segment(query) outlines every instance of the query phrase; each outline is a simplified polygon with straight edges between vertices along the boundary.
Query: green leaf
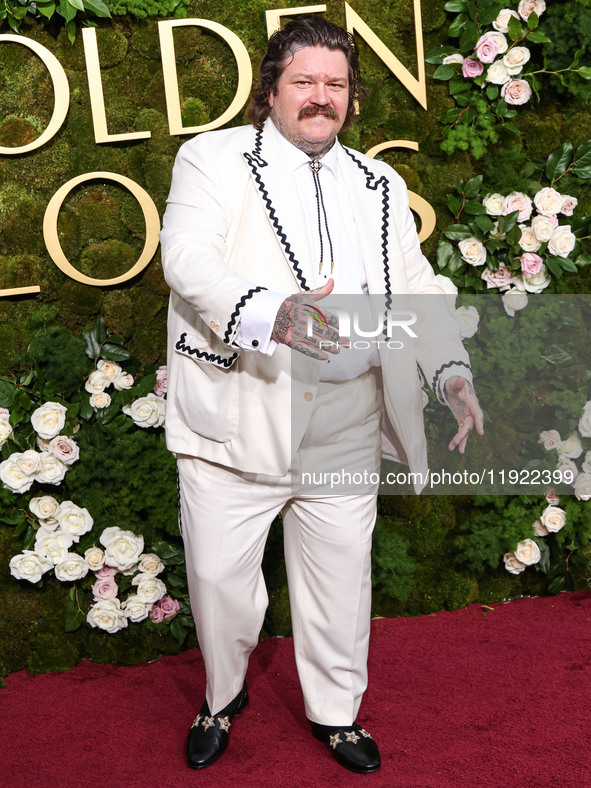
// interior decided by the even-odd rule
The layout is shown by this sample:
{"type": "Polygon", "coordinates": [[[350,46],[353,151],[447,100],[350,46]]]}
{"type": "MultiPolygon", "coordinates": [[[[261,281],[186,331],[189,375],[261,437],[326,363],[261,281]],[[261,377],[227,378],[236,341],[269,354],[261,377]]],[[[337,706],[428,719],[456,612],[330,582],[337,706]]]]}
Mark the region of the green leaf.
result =
{"type": "Polygon", "coordinates": [[[65,22],[65,27],[68,37],[68,39],[72,45],[75,43],[76,28],[76,24],[74,20],[70,20],[65,22]]]}
{"type": "Polygon", "coordinates": [[[538,26],[539,22],[539,18],[536,12],[532,11],[529,16],[527,20],[527,25],[528,29],[533,31],[538,26]]]}
{"type": "Polygon", "coordinates": [[[449,209],[453,215],[457,217],[461,211],[464,203],[464,201],[461,197],[451,194],[447,194],[447,204],[449,209]]]}
{"type": "Polygon", "coordinates": [[[59,4],[58,11],[61,16],[67,21],[65,22],[71,21],[75,18],[77,11],[67,0],[59,0],[59,4]]]}
{"type": "Polygon", "coordinates": [[[566,142],[558,148],[551,152],[548,158],[545,170],[546,176],[549,180],[552,180],[565,172],[571,161],[573,147],[571,142],[566,142]]]}
{"type": "Polygon", "coordinates": [[[468,4],[468,0],[448,0],[444,6],[444,10],[451,12],[459,12],[466,11],[468,4]]]}
{"type": "Polygon", "coordinates": [[[462,258],[460,254],[458,249],[454,249],[453,253],[448,265],[449,270],[452,275],[460,271],[466,266],[466,262],[462,258]]]}
{"type": "Polygon", "coordinates": [[[577,72],[578,74],[585,79],[591,79],[591,67],[585,66],[577,68],[577,72]]]}
{"type": "Polygon", "coordinates": [[[481,202],[474,200],[470,200],[465,203],[464,207],[464,211],[468,214],[472,216],[486,214],[486,210],[481,202]]]}
{"type": "Polygon", "coordinates": [[[4,380],[0,380],[0,407],[11,409],[16,395],[18,391],[17,386],[4,380]]]}
{"type": "Polygon", "coordinates": [[[455,122],[458,118],[460,114],[460,110],[456,109],[449,110],[442,118],[441,122],[445,124],[451,123],[455,122]]]}
{"type": "Polygon", "coordinates": [[[124,348],[110,342],[105,342],[102,346],[100,353],[102,359],[118,362],[129,360],[131,357],[130,353],[124,348]]]}
{"type": "Polygon", "coordinates": [[[499,95],[499,87],[493,84],[489,84],[486,89],[486,93],[489,100],[495,100],[499,95]]]}
{"type": "Polygon", "coordinates": [[[110,12],[108,8],[102,0],[84,0],[85,8],[94,13],[97,17],[108,18],[111,16],[110,12]]]}
{"type": "Polygon", "coordinates": [[[44,4],[37,3],[37,7],[41,15],[42,15],[49,19],[52,17],[55,12],[56,6],[56,2],[52,2],[48,3],[42,3],[44,4]]]}
{"type": "Polygon", "coordinates": [[[519,214],[519,211],[515,211],[507,215],[499,217],[498,222],[498,229],[500,234],[506,234],[516,225],[519,214]]]}
{"type": "Polygon", "coordinates": [[[443,268],[447,266],[450,260],[454,250],[454,248],[451,243],[442,239],[439,242],[437,252],[437,261],[440,268],[443,268]]]}
{"type": "Polygon", "coordinates": [[[584,180],[591,178],[591,166],[584,167],[574,166],[571,170],[576,176],[584,180]]]}
{"type": "Polygon", "coordinates": [[[538,44],[539,43],[550,43],[551,39],[546,35],[539,31],[535,31],[537,32],[533,32],[529,35],[527,41],[538,44]]]}
{"type": "Polygon", "coordinates": [[[85,10],[84,3],[80,0],[67,0],[68,3],[72,6],[78,10],[83,12],[85,10]]]}
{"type": "Polygon", "coordinates": [[[576,151],[573,160],[573,167],[583,168],[591,166],[591,140],[588,140],[580,145],[576,151]]]}
{"type": "Polygon", "coordinates": [[[495,4],[491,5],[487,8],[481,3],[479,3],[478,20],[480,22],[481,26],[485,26],[493,22],[497,18],[499,9],[495,4]]]}
{"type": "Polygon", "coordinates": [[[77,602],[69,596],[66,596],[64,601],[65,609],[65,632],[71,632],[76,631],[82,624],[84,620],[84,615],[78,608],[77,602]]]}
{"type": "Polygon", "coordinates": [[[444,58],[449,55],[458,53],[457,47],[447,46],[439,46],[429,51],[425,57],[425,62],[432,64],[441,64],[444,58]]]}
{"type": "Polygon", "coordinates": [[[463,52],[467,52],[473,50],[479,38],[479,30],[476,24],[471,23],[466,25],[459,39],[459,49],[463,52]]]}
{"type": "Polygon", "coordinates": [[[509,20],[508,27],[508,34],[511,40],[515,41],[523,36],[523,29],[520,21],[516,17],[511,16],[509,20]]]}
{"type": "Polygon", "coordinates": [[[470,90],[472,86],[471,86],[470,82],[462,78],[463,79],[452,79],[449,83],[449,89],[450,95],[455,96],[470,90]]]}
{"type": "Polygon", "coordinates": [[[462,12],[453,20],[448,30],[448,35],[453,38],[460,36],[463,30],[465,25],[469,20],[468,14],[462,12]]]}
{"type": "Polygon", "coordinates": [[[546,266],[551,272],[555,276],[560,279],[563,275],[563,271],[559,263],[555,258],[547,257],[545,261],[546,266]]]}
{"type": "Polygon", "coordinates": [[[591,264],[591,254],[582,254],[577,257],[576,262],[577,267],[585,267],[591,264]]]}
{"type": "Polygon", "coordinates": [[[557,577],[549,583],[548,588],[548,594],[557,594],[564,590],[564,577],[557,577]]]}
{"type": "Polygon", "coordinates": [[[516,223],[506,234],[506,238],[508,243],[512,246],[517,245],[521,237],[522,231],[516,223]]]}
{"type": "Polygon", "coordinates": [[[469,237],[473,234],[471,228],[466,225],[454,224],[447,227],[444,231],[444,235],[451,240],[459,241],[469,237]]]}
{"type": "Polygon", "coordinates": [[[466,198],[470,199],[476,197],[482,186],[483,178],[482,174],[472,178],[467,181],[463,188],[463,192],[466,198]]]}
{"type": "Polygon", "coordinates": [[[503,125],[503,129],[512,132],[512,133],[521,134],[521,132],[514,124],[510,123],[504,123],[503,125]]]}
{"type": "Polygon", "coordinates": [[[484,214],[482,215],[477,215],[475,218],[475,223],[482,232],[486,234],[494,227],[494,222],[488,215],[484,214]]]}
{"type": "Polygon", "coordinates": [[[496,113],[500,118],[504,117],[508,109],[508,105],[504,99],[500,99],[497,104],[495,110],[496,113]]]}
{"type": "Polygon", "coordinates": [[[569,258],[560,258],[560,264],[563,269],[569,272],[577,272],[577,267],[574,261],[569,258]]]}
{"type": "Polygon", "coordinates": [[[171,622],[170,629],[173,636],[177,641],[181,646],[188,636],[188,631],[175,616],[171,622]]]}
{"type": "Polygon", "coordinates": [[[433,78],[446,81],[451,79],[457,75],[457,71],[452,65],[448,64],[446,65],[442,65],[437,68],[433,74],[433,78]]]}

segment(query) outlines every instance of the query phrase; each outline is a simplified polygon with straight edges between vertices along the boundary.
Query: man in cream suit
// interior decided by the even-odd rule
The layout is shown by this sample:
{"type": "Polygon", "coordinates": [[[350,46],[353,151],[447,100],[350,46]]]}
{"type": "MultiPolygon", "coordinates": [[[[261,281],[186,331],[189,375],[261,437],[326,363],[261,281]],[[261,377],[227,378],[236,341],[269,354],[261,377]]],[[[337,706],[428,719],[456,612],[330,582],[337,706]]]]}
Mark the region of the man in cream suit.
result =
{"type": "Polygon", "coordinates": [[[371,594],[370,547],[376,512],[376,487],[331,494],[299,484],[306,467],[330,467],[350,453],[358,467],[376,473],[382,452],[407,461],[414,472],[427,473],[418,365],[440,399],[451,407],[460,426],[449,446],[463,452],[471,429],[482,432],[482,414],[472,387],[468,359],[445,303],[426,311],[425,326],[404,355],[392,354],[383,343],[344,362],[350,344],[338,335],[338,320],[322,302],[331,293],[381,296],[388,307],[395,296],[443,292],[428,262],[421,253],[405,185],[390,167],[340,145],[335,136],[350,118],[360,89],[357,50],[346,32],[316,15],[296,19],[270,39],[249,115],[254,125],[202,134],[183,145],[177,158],[161,236],[164,272],[172,291],[169,315],[167,443],[178,459],[180,512],[192,607],[207,674],[206,700],[191,727],[187,744],[188,765],[198,769],[212,764],[226,749],[231,721],[248,704],[245,677],[249,656],[256,644],[268,600],[260,567],[268,529],[276,515],[282,513],[297,667],[312,732],[342,766],[357,772],[373,772],[381,765],[376,743],[355,719],[366,686],[371,594]]]}

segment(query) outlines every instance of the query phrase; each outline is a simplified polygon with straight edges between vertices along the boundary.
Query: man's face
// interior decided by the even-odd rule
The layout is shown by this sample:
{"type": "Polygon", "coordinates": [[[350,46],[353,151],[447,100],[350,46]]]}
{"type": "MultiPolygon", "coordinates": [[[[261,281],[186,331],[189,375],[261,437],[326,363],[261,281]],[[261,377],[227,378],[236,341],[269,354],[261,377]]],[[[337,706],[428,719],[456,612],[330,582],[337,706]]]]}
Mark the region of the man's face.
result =
{"type": "Polygon", "coordinates": [[[297,50],[286,66],[278,80],[276,94],[269,94],[270,116],[278,129],[290,142],[310,154],[320,155],[330,148],[345,120],[349,101],[349,71],[346,56],[341,50],[331,50],[325,47],[310,46],[297,50]]]}

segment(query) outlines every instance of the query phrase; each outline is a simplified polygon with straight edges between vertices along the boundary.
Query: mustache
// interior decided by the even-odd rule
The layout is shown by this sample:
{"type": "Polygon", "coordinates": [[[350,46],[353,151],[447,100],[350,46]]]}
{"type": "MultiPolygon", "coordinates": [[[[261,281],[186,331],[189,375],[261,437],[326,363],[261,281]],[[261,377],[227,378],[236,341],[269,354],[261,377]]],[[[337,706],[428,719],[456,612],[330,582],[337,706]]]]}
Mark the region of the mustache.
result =
{"type": "Polygon", "coordinates": [[[308,117],[314,117],[320,115],[325,116],[331,119],[338,121],[339,117],[338,113],[329,105],[324,106],[312,105],[311,106],[305,107],[300,110],[298,114],[298,120],[308,117]]]}

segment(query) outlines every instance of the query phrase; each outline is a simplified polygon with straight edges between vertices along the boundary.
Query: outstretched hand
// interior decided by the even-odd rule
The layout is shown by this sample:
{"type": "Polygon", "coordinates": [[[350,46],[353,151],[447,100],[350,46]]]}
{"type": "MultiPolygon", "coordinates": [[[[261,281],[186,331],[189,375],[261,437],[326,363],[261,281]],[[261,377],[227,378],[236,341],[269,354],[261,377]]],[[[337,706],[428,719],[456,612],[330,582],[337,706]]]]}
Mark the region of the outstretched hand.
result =
{"type": "Polygon", "coordinates": [[[479,435],[484,434],[484,416],[473,387],[469,381],[459,376],[453,376],[446,381],[445,390],[447,401],[458,423],[458,431],[447,447],[453,452],[457,445],[460,454],[464,453],[469,435],[474,428],[479,435]]]}
{"type": "Polygon", "coordinates": [[[339,340],[338,319],[333,313],[321,311],[313,305],[333,291],[334,280],[330,278],[325,285],[310,291],[293,295],[285,299],[278,310],[272,334],[272,339],[306,355],[321,360],[326,360],[329,354],[339,353],[339,344],[346,345],[348,341],[344,339],[339,340]],[[308,325],[312,325],[312,332],[308,331],[308,325]]]}

